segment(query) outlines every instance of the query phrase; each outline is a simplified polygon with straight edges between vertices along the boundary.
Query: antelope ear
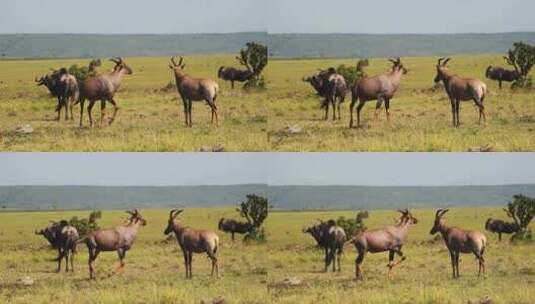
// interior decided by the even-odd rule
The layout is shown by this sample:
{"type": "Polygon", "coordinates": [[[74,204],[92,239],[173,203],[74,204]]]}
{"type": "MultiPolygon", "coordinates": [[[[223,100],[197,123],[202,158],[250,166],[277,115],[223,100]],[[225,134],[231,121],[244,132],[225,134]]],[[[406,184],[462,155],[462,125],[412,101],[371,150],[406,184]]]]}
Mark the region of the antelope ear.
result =
{"type": "Polygon", "coordinates": [[[169,66],[169,68],[172,70],[174,70],[174,65],[173,67],[170,63],[169,66]]]}
{"type": "Polygon", "coordinates": [[[186,65],[185,63],[181,65],[181,69],[184,69],[186,65]]]}

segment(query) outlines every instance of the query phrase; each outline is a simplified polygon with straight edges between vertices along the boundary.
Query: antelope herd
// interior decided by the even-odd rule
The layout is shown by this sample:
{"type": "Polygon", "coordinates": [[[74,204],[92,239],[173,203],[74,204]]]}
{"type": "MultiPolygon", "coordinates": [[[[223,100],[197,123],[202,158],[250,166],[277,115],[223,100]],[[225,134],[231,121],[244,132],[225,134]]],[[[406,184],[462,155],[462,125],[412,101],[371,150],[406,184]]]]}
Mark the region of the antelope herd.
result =
{"type": "MultiPolygon", "coordinates": [[[[333,220],[321,221],[301,231],[310,234],[315,240],[318,248],[324,249],[324,272],[332,265],[332,271],[341,271],[341,259],[345,244],[353,244],[357,253],[355,264],[355,280],[363,280],[362,262],[367,253],[375,253],[388,252],[388,278],[391,278],[393,269],[408,258],[401,252],[409,233],[409,228],[419,222],[408,209],[398,210],[401,215],[395,225],[387,225],[382,228],[362,231],[350,235],[333,220]],[[395,261],[395,255],[399,255],[399,260],[395,261]]],[[[126,252],[132,248],[138,231],[147,223],[138,210],[126,211],[130,216],[126,223],[109,229],[99,229],[80,239],[78,231],[66,221],[54,222],[44,229],[34,232],[45,237],[52,247],[58,250],[58,264],[57,273],[61,268],[61,260],[65,258],[67,271],[69,271],[69,258],[72,272],[74,270],[74,256],[77,244],[85,242],[89,254],[88,263],[90,280],[95,278],[95,269],[93,264],[100,252],[116,251],[119,258],[119,265],[115,272],[124,269],[126,252]]],[[[219,277],[219,261],[217,255],[220,250],[220,239],[216,232],[209,230],[200,230],[183,225],[177,217],[184,209],[171,209],[164,235],[174,234],[183,255],[185,268],[185,278],[192,278],[192,261],[194,253],[205,253],[211,261],[211,276],[219,277]]],[[[430,234],[440,233],[450,254],[453,278],[459,278],[459,258],[461,253],[473,253],[479,265],[478,275],[485,275],[485,262],[484,255],[487,245],[487,239],[482,232],[455,227],[448,226],[444,218],[449,209],[437,209],[430,234]]],[[[241,233],[251,230],[251,225],[232,220],[221,218],[217,227],[224,232],[241,233]]],[[[495,232],[503,232],[518,231],[517,227],[502,221],[489,218],[485,224],[485,229],[495,232]]]]}
{"type": "MultiPolygon", "coordinates": [[[[330,106],[333,120],[341,120],[341,106],[344,102],[347,93],[351,92],[349,127],[354,128],[354,110],[356,105],[357,127],[361,127],[361,111],[367,101],[376,101],[374,120],[377,119],[383,104],[388,122],[390,123],[390,103],[400,86],[403,75],[407,74],[408,70],[399,58],[389,60],[392,64],[391,71],[375,76],[364,76],[353,83],[348,83],[345,78],[332,67],[301,79],[310,84],[322,99],[321,107],[325,110],[324,120],[328,119],[330,106]]],[[[35,79],[37,84],[46,86],[52,95],[58,99],[56,110],[59,121],[61,109],[65,109],[65,119],[73,119],[73,107],[80,103],[80,128],[83,124],[84,101],[89,100],[87,111],[89,118],[89,126],[93,125],[92,109],[96,101],[101,101],[100,126],[104,121],[106,102],[111,103],[114,109],[109,125],[115,120],[119,107],[114,96],[120,86],[124,76],[134,73],[121,57],[110,59],[115,65],[110,73],[88,77],[81,83],[64,68],[35,79]]],[[[450,71],[447,65],[451,58],[439,58],[436,67],[435,83],[443,82],[446,93],[451,103],[452,119],[453,127],[459,128],[460,124],[459,114],[461,101],[473,101],[479,112],[479,123],[486,123],[486,116],[484,102],[487,92],[487,85],[479,79],[461,77],[450,71]]],[[[199,78],[188,75],[185,71],[185,63],[181,56],[178,62],[172,56],[169,67],[172,71],[175,81],[178,94],[182,99],[186,127],[192,127],[192,102],[197,101],[204,101],[211,110],[211,123],[219,125],[217,100],[220,90],[218,83],[210,78],[199,78]]],[[[236,81],[241,82],[248,81],[252,76],[252,71],[222,66],[217,70],[217,78],[231,82],[232,89],[236,81]]],[[[513,81],[519,78],[518,72],[490,66],[485,71],[485,78],[498,81],[500,89],[503,81],[513,81]]],[[[357,67],[362,71],[362,66],[357,67]]]]}

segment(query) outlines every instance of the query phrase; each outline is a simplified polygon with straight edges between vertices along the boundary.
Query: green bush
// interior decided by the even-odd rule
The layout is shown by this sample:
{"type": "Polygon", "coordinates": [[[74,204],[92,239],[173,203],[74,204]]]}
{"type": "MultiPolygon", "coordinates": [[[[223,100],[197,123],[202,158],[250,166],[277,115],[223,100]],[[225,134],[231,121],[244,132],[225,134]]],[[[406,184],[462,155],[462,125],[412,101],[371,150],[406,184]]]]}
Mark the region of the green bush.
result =
{"type": "Polygon", "coordinates": [[[348,237],[350,237],[366,230],[367,228],[363,220],[369,217],[369,211],[359,211],[354,219],[349,218],[345,218],[344,216],[339,217],[336,221],[336,225],[342,227],[346,233],[348,237]]]}
{"type": "Polygon", "coordinates": [[[336,69],[336,72],[344,77],[349,87],[357,81],[366,76],[366,74],[363,69],[366,65],[367,67],[369,63],[368,59],[362,59],[364,60],[359,60],[356,65],[357,66],[351,67],[353,66],[347,66],[343,64],[339,65],[336,69]]]}
{"type": "Polygon", "coordinates": [[[252,227],[251,231],[246,234],[244,240],[250,241],[253,240],[262,242],[266,240],[266,234],[264,229],[262,226],[265,220],[267,219],[270,207],[269,203],[267,198],[262,197],[255,194],[249,194],[246,201],[242,202],[237,210],[243,218],[245,218],[252,227]]]}
{"type": "Polygon", "coordinates": [[[73,217],[67,222],[72,226],[76,228],[81,238],[96,230],[100,229],[96,221],[102,217],[101,211],[94,211],[90,213],[89,218],[84,218],[80,219],[76,216],[73,217]]]}

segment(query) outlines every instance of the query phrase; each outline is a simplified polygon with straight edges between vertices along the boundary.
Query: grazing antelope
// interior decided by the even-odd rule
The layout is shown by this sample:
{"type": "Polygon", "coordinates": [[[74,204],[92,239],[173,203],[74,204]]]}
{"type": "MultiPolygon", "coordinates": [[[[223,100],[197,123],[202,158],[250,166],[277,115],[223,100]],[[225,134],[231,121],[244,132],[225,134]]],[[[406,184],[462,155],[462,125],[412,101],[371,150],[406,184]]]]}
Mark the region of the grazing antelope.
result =
{"type": "Polygon", "coordinates": [[[210,106],[212,113],[211,123],[214,124],[214,118],[215,116],[216,125],[218,125],[218,116],[216,102],[219,90],[219,85],[213,80],[206,78],[194,78],[184,73],[185,63],[183,65],[183,60],[182,56],[177,64],[175,58],[171,56],[171,63],[169,67],[174,73],[178,92],[182,99],[184,108],[185,121],[186,127],[192,127],[192,101],[205,101],[210,106]]]}
{"type": "Polygon", "coordinates": [[[250,232],[253,227],[250,223],[244,223],[237,221],[233,219],[227,219],[221,218],[218,224],[218,229],[224,232],[229,232],[231,233],[232,241],[236,240],[235,239],[235,233],[242,234],[244,234],[250,232]]]}
{"type": "Polygon", "coordinates": [[[399,87],[402,75],[406,74],[408,71],[401,62],[399,56],[396,60],[392,59],[388,60],[393,63],[392,70],[388,73],[372,77],[365,77],[356,82],[351,89],[352,93],[352,101],[350,105],[350,120],[349,127],[353,128],[353,117],[354,107],[358,99],[359,102],[357,109],[357,126],[360,127],[360,112],[367,101],[373,100],[377,100],[374,120],[377,120],[378,114],[384,100],[387,119],[390,124],[390,114],[389,110],[390,106],[390,102],[399,87]]]}
{"type": "Polygon", "coordinates": [[[445,59],[440,57],[436,66],[437,72],[435,79],[434,78],[435,83],[442,81],[451,103],[452,111],[453,127],[460,127],[459,110],[461,101],[466,101],[473,100],[479,111],[479,124],[481,124],[482,117],[486,125],[486,118],[485,109],[483,104],[487,91],[487,87],[485,83],[480,80],[472,78],[462,78],[450,72],[446,64],[452,59],[450,58],[445,59]]]}
{"type": "Polygon", "coordinates": [[[123,269],[125,265],[124,260],[127,251],[132,247],[139,228],[146,225],[146,221],[142,217],[136,208],[134,211],[125,211],[130,215],[130,219],[126,225],[116,226],[115,228],[98,230],[91,233],[81,241],[87,245],[89,253],[89,258],[88,260],[90,279],[93,279],[95,271],[93,264],[95,260],[101,251],[117,251],[119,257],[120,265],[116,270],[117,272],[123,269]]]}
{"type": "Polygon", "coordinates": [[[219,278],[219,269],[218,260],[216,256],[219,245],[219,238],[215,232],[204,230],[199,230],[184,226],[175,218],[184,210],[174,209],[170,211],[168,224],[164,232],[165,236],[171,233],[174,233],[178,243],[183,253],[186,272],[186,278],[192,278],[192,261],[193,253],[201,253],[206,252],[212,263],[212,267],[211,276],[213,277],[215,270],[217,278],[219,278]]]}
{"type": "Polygon", "coordinates": [[[358,253],[358,255],[355,261],[355,271],[356,279],[363,279],[361,265],[367,252],[374,253],[389,251],[389,262],[387,266],[389,268],[388,275],[389,279],[391,277],[393,268],[403,262],[406,258],[401,251],[410,226],[417,223],[417,219],[406,209],[397,211],[401,213],[400,222],[394,226],[387,226],[381,229],[370,230],[360,233],[352,238],[349,242],[354,245],[358,253]],[[394,262],[395,253],[401,257],[400,261],[394,262]]]}
{"type": "Polygon", "coordinates": [[[440,232],[450,253],[452,269],[453,271],[453,278],[459,278],[459,261],[460,253],[473,253],[476,257],[479,263],[479,271],[478,275],[485,274],[485,263],[483,255],[484,253],[487,241],[485,235],[478,231],[472,231],[466,230],[456,227],[448,227],[443,217],[444,214],[450,210],[448,209],[438,209],[435,216],[434,224],[430,232],[431,235],[440,232]]]}
{"type": "Polygon", "coordinates": [[[253,73],[249,70],[240,70],[236,68],[231,67],[227,67],[221,66],[218,71],[218,78],[232,82],[231,83],[231,89],[234,89],[234,83],[235,81],[242,82],[248,81],[253,75],[253,73]]]}
{"type": "Polygon", "coordinates": [[[328,119],[329,104],[331,104],[333,109],[333,114],[332,119],[336,121],[336,109],[338,109],[338,119],[341,119],[340,108],[342,103],[344,102],[347,91],[347,85],[344,77],[336,72],[335,68],[329,68],[329,69],[309,77],[303,78],[303,81],[308,82],[313,86],[319,96],[326,97],[322,103],[321,107],[325,109],[324,121],[328,119]]]}
{"type": "MultiPolygon", "coordinates": [[[[503,220],[488,218],[488,219],[485,224],[485,230],[490,231],[488,232],[498,233],[499,241],[501,241],[502,237],[502,233],[511,234],[520,231],[520,226],[516,223],[511,223],[503,221],[503,220]]],[[[514,234],[513,236],[511,239],[514,239],[514,234]]]]}
{"type": "Polygon", "coordinates": [[[519,72],[515,70],[508,70],[502,67],[497,67],[489,66],[486,70],[485,76],[489,79],[498,81],[499,87],[501,90],[502,88],[502,81],[511,82],[518,80],[521,76],[519,72]]]}
{"type": "Polygon", "coordinates": [[[81,106],[80,113],[80,128],[82,125],[83,111],[86,98],[89,102],[87,110],[91,127],[93,124],[92,109],[96,101],[101,100],[101,108],[100,125],[102,125],[105,114],[106,101],[108,101],[114,106],[114,111],[109,123],[111,125],[115,119],[119,108],[115,100],[114,96],[120,87],[122,79],[126,75],[131,75],[133,72],[131,68],[127,65],[121,57],[109,60],[115,63],[115,65],[112,72],[102,75],[97,75],[86,79],[81,85],[80,96],[79,101],[81,106]]]}

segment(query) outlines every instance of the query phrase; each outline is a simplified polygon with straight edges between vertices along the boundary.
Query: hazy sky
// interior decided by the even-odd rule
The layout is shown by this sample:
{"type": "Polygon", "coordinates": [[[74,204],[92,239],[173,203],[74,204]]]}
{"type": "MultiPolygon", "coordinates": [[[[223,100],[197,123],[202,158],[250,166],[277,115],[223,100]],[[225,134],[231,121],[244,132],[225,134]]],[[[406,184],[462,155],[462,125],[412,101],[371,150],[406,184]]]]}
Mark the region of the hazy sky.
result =
{"type": "Polygon", "coordinates": [[[115,0],[55,0],[51,1],[41,0],[1,0],[0,21],[0,32],[7,33],[152,33],[186,33],[266,31],[266,17],[265,0],[115,0]]]}
{"type": "Polygon", "coordinates": [[[468,153],[213,153],[41,153],[1,153],[0,158],[0,185],[184,185],[266,183],[278,185],[478,185],[528,183],[535,184],[535,153],[506,153],[490,154],[468,153]]]}
{"type": "Polygon", "coordinates": [[[428,0],[394,0],[384,1],[356,0],[339,0],[335,1],[315,0],[269,0],[269,15],[277,17],[269,18],[269,32],[301,32],[330,33],[334,32],[351,33],[446,33],[535,31],[535,19],[533,15],[535,8],[535,1],[531,0],[450,0],[446,1],[428,0]]]}
{"type": "Polygon", "coordinates": [[[447,1],[427,0],[391,0],[387,1],[341,0],[334,1],[318,0],[154,0],[150,1],[130,0],[94,0],[90,1],[70,0],[2,0],[0,15],[0,33],[184,33],[262,31],[279,32],[314,32],[318,33],[333,32],[356,33],[437,33],[535,31],[535,19],[533,15],[535,8],[535,0],[451,0],[447,1]]]}

